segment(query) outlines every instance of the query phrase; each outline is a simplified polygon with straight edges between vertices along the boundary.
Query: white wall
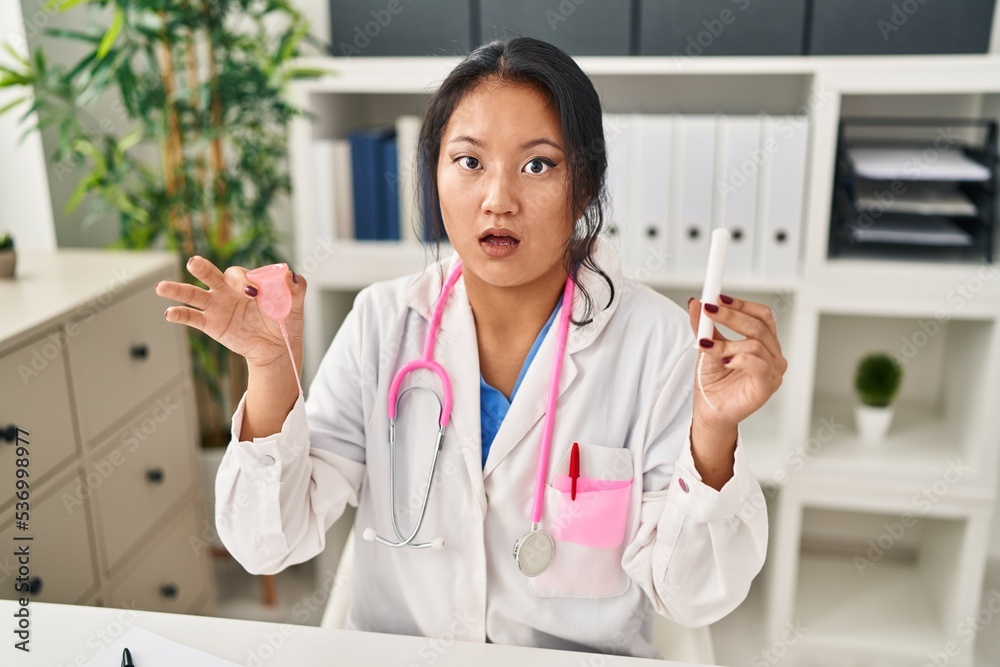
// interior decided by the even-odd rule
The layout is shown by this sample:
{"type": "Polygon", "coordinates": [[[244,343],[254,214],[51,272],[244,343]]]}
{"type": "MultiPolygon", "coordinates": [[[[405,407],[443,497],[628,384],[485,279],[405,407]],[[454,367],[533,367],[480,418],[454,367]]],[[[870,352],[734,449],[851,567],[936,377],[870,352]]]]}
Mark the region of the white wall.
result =
{"type": "Polygon", "coordinates": [[[311,34],[325,43],[329,43],[330,39],[329,12],[329,8],[328,4],[330,0],[295,0],[292,4],[308,19],[311,25],[311,34]]]}
{"type": "MultiPolygon", "coordinates": [[[[27,249],[53,249],[57,246],[41,139],[37,133],[31,133],[22,142],[18,140],[24,128],[37,121],[33,118],[27,120],[28,125],[22,126],[18,121],[23,112],[16,109],[0,116],[0,230],[8,230],[14,235],[17,247],[27,249]]],[[[24,25],[20,5],[16,2],[0,1],[0,41],[11,44],[20,53],[27,54],[24,25]]],[[[23,91],[0,91],[0,107],[22,95],[23,91]]],[[[4,63],[11,63],[10,54],[3,54],[4,63]]]]}

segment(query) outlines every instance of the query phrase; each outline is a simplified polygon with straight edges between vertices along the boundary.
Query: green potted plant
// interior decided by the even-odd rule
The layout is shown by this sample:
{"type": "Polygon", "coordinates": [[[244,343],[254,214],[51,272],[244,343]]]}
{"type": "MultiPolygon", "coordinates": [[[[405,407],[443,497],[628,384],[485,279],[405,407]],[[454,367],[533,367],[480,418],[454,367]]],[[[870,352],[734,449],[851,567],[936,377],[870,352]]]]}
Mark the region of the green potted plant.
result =
{"type": "Polygon", "coordinates": [[[872,352],[862,357],[857,364],[854,379],[854,387],[860,401],[855,407],[856,423],[860,439],[867,444],[878,444],[884,440],[892,421],[894,410],[892,403],[897,395],[901,385],[903,374],[901,366],[894,357],[884,352],[872,352]]]}
{"type": "Polygon", "coordinates": [[[0,278],[13,277],[15,273],[16,263],[16,251],[14,245],[14,240],[10,233],[5,231],[0,233],[0,278]]]}
{"type": "MultiPolygon", "coordinates": [[[[26,57],[7,44],[11,65],[0,64],[0,87],[24,92],[0,113],[22,105],[37,113],[38,125],[25,131],[53,126],[58,132],[57,170],[81,176],[78,187],[68,203],[70,210],[86,201],[88,222],[99,216],[114,216],[120,226],[117,247],[130,249],[165,248],[177,252],[181,276],[196,283],[183,267],[190,255],[203,255],[222,269],[233,264],[251,267],[282,261],[271,209],[291,188],[287,165],[287,131],[290,120],[300,112],[288,102],[287,89],[291,81],[329,73],[295,66],[294,60],[308,34],[308,23],[288,0],[182,0],[72,0],[59,7],[81,13],[73,29],[49,29],[47,34],[85,46],[79,60],[70,67],[52,65],[41,48],[26,57]],[[116,117],[110,129],[87,126],[85,109],[109,91],[115,99],[116,117]],[[88,26],[86,8],[103,10],[111,25],[88,26]]],[[[213,339],[189,329],[204,445],[228,443],[229,416],[245,386],[244,366],[213,339]]]]}

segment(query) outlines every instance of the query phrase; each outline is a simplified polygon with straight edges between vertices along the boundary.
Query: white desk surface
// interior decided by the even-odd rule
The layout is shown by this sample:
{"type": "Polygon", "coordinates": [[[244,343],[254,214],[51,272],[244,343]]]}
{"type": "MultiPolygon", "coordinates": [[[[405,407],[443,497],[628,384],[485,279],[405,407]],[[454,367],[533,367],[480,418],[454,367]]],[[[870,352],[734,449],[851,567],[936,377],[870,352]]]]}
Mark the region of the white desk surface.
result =
{"type": "Polygon", "coordinates": [[[696,667],[690,663],[672,662],[449,640],[319,628],[317,627],[121,609],[34,602],[30,603],[30,654],[14,649],[14,613],[18,603],[0,599],[0,634],[3,638],[0,648],[0,665],[14,667],[81,667],[132,627],[140,627],[170,639],[237,663],[254,667],[298,667],[316,665],[343,667],[379,666],[422,667],[501,667],[537,665],[547,667],[696,667]]]}

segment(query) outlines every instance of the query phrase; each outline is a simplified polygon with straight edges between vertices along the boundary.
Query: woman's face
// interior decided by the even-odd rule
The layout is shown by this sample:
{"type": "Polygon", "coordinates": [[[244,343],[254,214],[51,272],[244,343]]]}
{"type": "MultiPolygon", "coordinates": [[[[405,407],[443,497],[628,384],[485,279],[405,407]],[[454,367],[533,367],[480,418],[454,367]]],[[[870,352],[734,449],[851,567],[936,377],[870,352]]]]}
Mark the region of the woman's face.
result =
{"type": "Polygon", "coordinates": [[[452,113],[443,133],[437,172],[438,190],[444,224],[449,238],[463,262],[464,269],[488,284],[500,287],[527,285],[563,269],[562,258],[574,225],[567,200],[570,185],[558,112],[539,91],[528,85],[487,82],[468,92],[452,113]],[[490,231],[503,230],[489,236],[490,231]]]}

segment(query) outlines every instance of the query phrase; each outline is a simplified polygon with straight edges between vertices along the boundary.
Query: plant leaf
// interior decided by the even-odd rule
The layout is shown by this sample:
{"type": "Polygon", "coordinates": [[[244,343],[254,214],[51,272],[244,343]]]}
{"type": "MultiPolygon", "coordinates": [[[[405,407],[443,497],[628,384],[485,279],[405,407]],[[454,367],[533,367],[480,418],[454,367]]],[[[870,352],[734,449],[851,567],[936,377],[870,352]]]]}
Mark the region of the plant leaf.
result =
{"type": "Polygon", "coordinates": [[[121,32],[123,27],[125,18],[123,10],[119,7],[116,7],[113,20],[97,49],[97,57],[99,60],[104,58],[108,53],[121,32]]]}
{"type": "Polygon", "coordinates": [[[1,115],[30,98],[26,95],[17,98],[7,103],[0,107],[0,115],[1,115]]]}

